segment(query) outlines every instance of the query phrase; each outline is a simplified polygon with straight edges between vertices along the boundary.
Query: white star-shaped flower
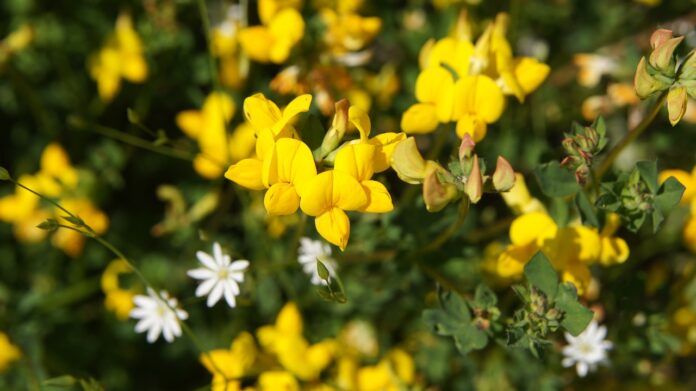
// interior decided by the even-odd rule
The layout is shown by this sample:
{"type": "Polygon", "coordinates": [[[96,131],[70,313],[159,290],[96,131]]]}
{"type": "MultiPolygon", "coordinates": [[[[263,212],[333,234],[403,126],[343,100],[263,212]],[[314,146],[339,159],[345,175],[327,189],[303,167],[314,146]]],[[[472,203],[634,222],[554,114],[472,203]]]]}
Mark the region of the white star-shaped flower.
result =
{"type": "Polygon", "coordinates": [[[612,342],[605,340],[607,332],[606,326],[598,326],[597,322],[593,320],[581,334],[575,337],[567,333],[565,335],[568,345],[563,348],[562,352],[564,356],[561,364],[565,367],[570,367],[575,365],[578,375],[583,378],[589,372],[596,370],[598,364],[609,364],[607,351],[613,348],[612,342]]]}
{"type": "Polygon", "coordinates": [[[141,295],[136,295],[133,300],[136,307],[130,313],[130,317],[139,320],[135,327],[135,332],[140,333],[147,332],[147,341],[153,344],[157,339],[161,333],[167,342],[171,342],[177,337],[181,336],[182,331],[179,322],[188,318],[188,313],[182,309],[177,307],[178,303],[177,299],[171,298],[166,291],[161,291],[159,295],[152,289],[148,287],[147,296],[141,295]]]}
{"type": "Polygon", "coordinates": [[[306,237],[300,238],[300,247],[298,251],[298,261],[302,266],[305,273],[311,276],[311,282],[315,285],[326,285],[326,282],[319,276],[317,268],[317,260],[320,260],[326,267],[331,277],[334,277],[337,266],[336,262],[331,258],[332,252],[331,247],[327,244],[317,240],[313,240],[306,237]]]}
{"type": "Polygon", "coordinates": [[[237,260],[232,262],[229,255],[223,254],[222,249],[219,243],[215,242],[213,245],[213,255],[200,251],[196,253],[197,258],[204,267],[191,270],[187,272],[190,277],[202,281],[196,290],[195,294],[197,297],[208,296],[207,301],[207,306],[212,307],[224,296],[226,302],[233,309],[236,305],[236,298],[240,293],[240,289],[239,284],[244,281],[244,272],[249,265],[249,261],[245,260],[237,260]]]}

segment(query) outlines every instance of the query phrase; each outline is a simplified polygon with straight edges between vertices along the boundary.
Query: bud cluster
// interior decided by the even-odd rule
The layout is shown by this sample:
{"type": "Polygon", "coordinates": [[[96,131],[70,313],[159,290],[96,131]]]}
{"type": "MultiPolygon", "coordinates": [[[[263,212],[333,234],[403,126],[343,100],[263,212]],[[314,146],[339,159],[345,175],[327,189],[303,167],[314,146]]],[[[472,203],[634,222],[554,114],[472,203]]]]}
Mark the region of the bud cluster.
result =
{"type": "Polygon", "coordinates": [[[603,150],[607,143],[606,128],[603,120],[600,116],[591,126],[585,127],[578,124],[573,124],[573,133],[566,133],[562,145],[566,152],[567,156],[562,160],[561,165],[574,171],[576,180],[579,184],[584,185],[590,173],[590,168],[596,156],[603,150]]]}
{"type": "Polygon", "coordinates": [[[650,40],[652,51],[648,58],[644,57],[640,60],[634,79],[634,83],[637,95],[643,100],[657,93],[667,91],[667,105],[670,123],[675,126],[685,114],[688,95],[696,99],[696,55],[693,49],[681,63],[674,52],[683,40],[684,36],[673,37],[671,30],[659,29],[653,33],[650,40]]]}

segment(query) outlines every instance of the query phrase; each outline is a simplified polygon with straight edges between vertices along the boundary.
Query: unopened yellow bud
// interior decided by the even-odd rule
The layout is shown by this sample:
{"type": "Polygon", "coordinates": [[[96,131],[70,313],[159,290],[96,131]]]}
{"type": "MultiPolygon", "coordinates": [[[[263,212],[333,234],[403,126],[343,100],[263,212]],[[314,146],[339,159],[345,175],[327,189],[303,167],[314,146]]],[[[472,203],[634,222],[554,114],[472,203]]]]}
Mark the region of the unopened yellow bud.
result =
{"type": "Polygon", "coordinates": [[[652,48],[654,49],[673,37],[672,31],[667,29],[658,29],[651,35],[650,42],[652,48]]]}
{"type": "Polygon", "coordinates": [[[500,192],[505,192],[509,190],[514,186],[516,177],[513,169],[509,162],[501,156],[499,156],[497,162],[496,169],[493,175],[492,181],[495,189],[500,192]]]}
{"type": "Polygon", "coordinates": [[[676,62],[674,61],[673,54],[677,46],[683,41],[684,37],[680,36],[681,37],[671,38],[659,43],[654,49],[650,56],[649,61],[654,68],[669,75],[673,75],[674,73],[676,62]]]}
{"type": "Polygon", "coordinates": [[[423,182],[426,174],[426,162],[421,155],[418,149],[414,137],[409,137],[398,143],[394,149],[391,159],[392,168],[396,171],[400,179],[407,183],[416,184],[423,182]]]}
{"type": "Polygon", "coordinates": [[[441,182],[439,175],[446,175],[446,171],[434,162],[427,162],[433,164],[429,166],[429,173],[425,176],[422,190],[426,208],[430,212],[437,212],[441,210],[451,201],[457,196],[457,191],[455,186],[451,184],[441,182]]]}
{"type": "Polygon", "coordinates": [[[654,93],[664,88],[664,86],[659,81],[649,74],[647,70],[646,61],[644,56],[640,61],[637,68],[636,73],[634,77],[634,86],[636,90],[636,94],[641,98],[644,99],[648,97],[654,93]]]}
{"type": "Polygon", "coordinates": [[[483,180],[480,168],[478,156],[474,155],[473,166],[465,186],[465,191],[469,198],[471,202],[475,204],[481,199],[483,192],[483,180]]]}
{"type": "Polygon", "coordinates": [[[463,137],[460,145],[458,154],[460,161],[470,157],[475,147],[475,143],[470,134],[466,132],[463,137]]]}
{"type": "Polygon", "coordinates": [[[670,123],[674,126],[681,120],[684,115],[686,111],[687,101],[687,91],[685,87],[681,86],[679,87],[671,88],[668,94],[667,99],[667,104],[668,112],[670,123]]]}

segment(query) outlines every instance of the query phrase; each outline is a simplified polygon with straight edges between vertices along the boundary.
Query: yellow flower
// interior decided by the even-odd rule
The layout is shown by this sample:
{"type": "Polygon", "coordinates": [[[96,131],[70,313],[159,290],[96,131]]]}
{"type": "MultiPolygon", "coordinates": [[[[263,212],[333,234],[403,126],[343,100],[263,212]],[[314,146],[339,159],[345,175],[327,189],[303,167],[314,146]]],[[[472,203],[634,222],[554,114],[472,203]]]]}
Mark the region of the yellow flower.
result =
{"type": "Polygon", "coordinates": [[[696,167],[694,167],[690,173],[686,171],[674,169],[662,171],[659,176],[659,182],[662,183],[670,177],[675,177],[681,184],[685,186],[685,190],[680,201],[680,205],[685,206],[690,204],[691,214],[684,227],[683,232],[683,240],[685,245],[691,252],[696,253],[696,167]]]}
{"type": "Polygon", "coordinates": [[[607,214],[605,225],[600,233],[601,247],[599,257],[599,261],[602,265],[606,266],[625,262],[629,255],[629,248],[627,244],[622,238],[613,236],[613,235],[620,226],[620,217],[614,213],[607,214]]]}
{"type": "Polygon", "coordinates": [[[141,83],[146,80],[148,72],[147,64],[143,54],[143,45],[137,33],[133,28],[130,16],[122,13],[117,19],[115,32],[109,37],[105,45],[89,59],[88,66],[91,77],[96,81],[100,97],[106,101],[111,100],[120,88],[120,82],[122,78],[134,83],[141,83]]]}
{"type": "Polygon", "coordinates": [[[296,212],[300,204],[300,198],[306,194],[308,184],[316,175],[316,168],[311,150],[301,141],[290,138],[281,138],[273,145],[273,149],[263,161],[262,181],[267,190],[264,199],[264,205],[269,215],[288,215],[296,212]]]}
{"type": "Polygon", "coordinates": [[[109,310],[115,313],[118,319],[124,321],[129,318],[129,314],[134,305],[133,298],[135,295],[135,291],[121,288],[119,282],[119,275],[124,274],[132,273],[128,263],[121,259],[117,259],[108,264],[101,277],[101,288],[106,297],[105,300],[105,307],[109,310]]]}
{"type": "Polygon", "coordinates": [[[241,390],[241,385],[240,378],[247,375],[256,362],[258,351],[252,335],[247,332],[241,332],[234,340],[231,345],[230,349],[217,349],[200,355],[200,360],[209,372],[213,374],[212,389],[214,391],[241,390]]]}
{"type": "Polygon", "coordinates": [[[286,371],[266,371],[261,374],[258,381],[259,389],[261,391],[300,391],[300,385],[292,374],[286,371]]]}
{"type": "Polygon", "coordinates": [[[515,214],[522,214],[534,212],[546,212],[544,205],[537,199],[531,196],[529,192],[523,175],[519,173],[515,173],[515,183],[511,189],[507,192],[500,193],[508,207],[510,207],[515,214]]]}
{"type": "Polygon", "coordinates": [[[364,17],[356,13],[362,2],[354,2],[346,7],[346,2],[339,2],[337,11],[331,8],[323,8],[319,11],[322,20],[327,28],[324,38],[329,47],[335,55],[341,55],[348,52],[361,50],[363,48],[374,39],[381,29],[382,23],[381,19],[377,17],[364,17]]]}
{"type": "Polygon", "coordinates": [[[593,87],[597,85],[604,74],[610,74],[615,72],[619,68],[617,63],[611,58],[607,56],[597,54],[579,53],[574,56],[573,61],[574,63],[579,69],[577,77],[579,84],[586,87],[593,87]]]}
{"type": "MultiPolygon", "coordinates": [[[[79,217],[94,230],[97,235],[101,235],[107,230],[109,223],[109,219],[102,211],[98,209],[87,198],[70,198],[60,200],[61,205],[74,214],[79,217]]],[[[52,235],[52,244],[56,247],[62,250],[68,255],[72,257],[76,257],[82,252],[86,239],[83,235],[72,230],[64,229],[60,229],[52,235]]],[[[68,222],[64,221],[62,217],[65,213],[57,209],[54,211],[59,222],[67,224],[68,222]]]]}
{"type": "MultiPolygon", "coordinates": [[[[176,123],[185,134],[199,143],[200,152],[193,161],[194,169],[203,177],[213,179],[220,177],[231,160],[231,150],[241,142],[243,148],[254,140],[253,135],[248,132],[237,134],[234,138],[227,135],[226,127],[234,115],[235,111],[234,101],[226,94],[221,92],[213,92],[205,99],[201,110],[186,110],[176,115],[176,123]]],[[[246,158],[249,152],[237,150],[239,154],[247,153],[246,158]]]]}
{"type": "Polygon", "coordinates": [[[239,36],[239,41],[244,51],[251,59],[259,62],[280,64],[286,61],[292,49],[303,38],[305,24],[300,13],[295,8],[287,7],[275,13],[266,20],[262,19],[264,24],[245,28],[240,31],[239,36]]]}
{"type": "Polygon", "coordinates": [[[414,365],[413,360],[410,355],[401,349],[394,349],[387,354],[377,365],[363,367],[357,370],[357,390],[364,391],[398,391],[413,383],[414,379],[414,365]]]}
{"type": "Polygon", "coordinates": [[[33,27],[27,24],[23,24],[16,30],[7,35],[0,43],[0,65],[4,64],[13,54],[26,48],[34,39],[35,34],[33,27]]]}
{"type": "Polygon", "coordinates": [[[275,324],[261,327],[257,331],[257,335],[260,345],[267,351],[276,355],[281,365],[288,371],[303,380],[314,380],[318,378],[322,370],[329,365],[336,351],[336,343],[332,340],[325,340],[313,345],[309,344],[302,335],[303,329],[302,318],[296,305],[292,301],[283,307],[277,317],[275,324]]]}
{"type": "Polygon", "coordinates": [[[11,363],[18,360],[22,355],[22,354],[18,347],[14,345],[10,342],[9,337],[4,333],[0,332],[0,374],[6,372],[9,367],[11,363]]]}

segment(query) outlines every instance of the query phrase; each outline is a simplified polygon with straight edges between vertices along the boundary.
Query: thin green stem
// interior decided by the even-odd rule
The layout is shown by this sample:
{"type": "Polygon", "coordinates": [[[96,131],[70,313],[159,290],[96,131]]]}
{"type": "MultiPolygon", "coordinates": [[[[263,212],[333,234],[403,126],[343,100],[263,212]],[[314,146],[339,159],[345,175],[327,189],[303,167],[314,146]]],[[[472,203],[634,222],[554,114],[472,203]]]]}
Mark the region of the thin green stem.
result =
{"type": "Polygon", "coordinates": [[[17,186],[18,186],[34,194],[40,198],[46,201],[55,206],[70,216],[70,217],[75,218],[77,217],[68,210],[63,207],[58,203],[54,200],[43,195],[37,192],[15,180],[11,178],[9,180],[17,186]]]}
{"type": "Polygon", "coordinates": [[[600,182],[605,173],[609,170],[616,159],[626,146],[627,146],[637,139],[647,128],[652,122],[659,112],[667,97],[668,91],[663,91],[648,113],[636,127],[627,133],[625,137],[610,150],[606,158],[602,162],[596,171],[595,176],[597,185],[600,182]]]}

